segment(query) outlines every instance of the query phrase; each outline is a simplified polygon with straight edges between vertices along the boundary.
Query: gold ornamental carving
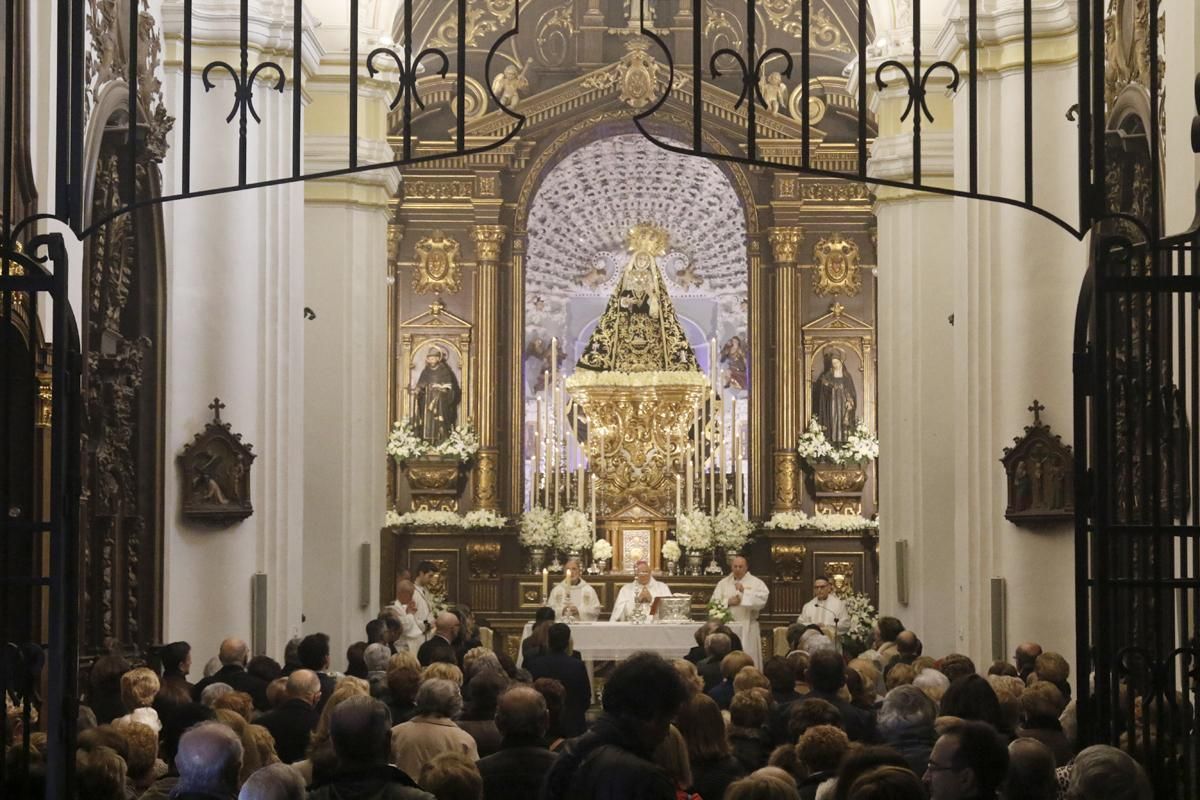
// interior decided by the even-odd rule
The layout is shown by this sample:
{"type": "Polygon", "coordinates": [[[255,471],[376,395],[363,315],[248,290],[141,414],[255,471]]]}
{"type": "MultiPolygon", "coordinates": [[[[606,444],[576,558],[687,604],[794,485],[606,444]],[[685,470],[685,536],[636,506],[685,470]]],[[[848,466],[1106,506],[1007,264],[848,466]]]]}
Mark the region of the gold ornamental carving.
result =
{"type": "Polygon", "coordinates": [[[581,87],[590,90],[602,90],[616,87],[619,91],[618,99],[635,110],[639,110],[651,104],[666,81],[666,72],[661,64],[648,53],[650,42],[639,39],[632,39],[626,43],[627,52],[617,64],[592,74],[582,81],[581,87]]]}
{"type": "Polygon", "coordinates": [[[802,573],[804,561],[807,555],[807,547],[802,544],[787,544],[777,543],[771,545],[770,549],[772,562],[775,566],[775,576],[778,581],[797,581],[802,580],[802,573]]]}
{"type": "Polygon", "coordinates": [[[815,269],[813,273],[813,291],[817,296],[845,294],[850,297],[857,295],[862,285],[860,273],[860,254],[858,245],[854,241],[845,239],[840,233],[833,233],[829,237],[820,239],[814,247],[813,255],[815,263],[815,269]]]}
{"type": "Polygon", "coordinates": [[[803,230],[799,227],[772,227],[767,230],[774,260],[778,264],[794,264],[797,259],[800,245],[804,239],[803,230]]]}
{"type": "Polygon", "coordinates": [[[474,496],[475,506],[482,510],[498,510],[499,506],[498,477],[498,452],[494,449],[481,449],[476,456],[476,471],[474,487],[474,496]]]}
{"type": "Polygon", "coordinates": [[[824,575],[833,586],[835,593],[840,596],[854,591],[853,582],[854,574],[853,563],[848,561],[827,561],[824,566],[824,575]]]}
{"type": "Polygon", "coordinates": [[[484,542],[467,544],[467,561],[470,574],[473,579],[484,578],[494,579],[498,577],[498,565],[501,549],[501,542],[484,542]]]}
{"type": "Polygon", "coordinates": [[[474,181],[470,179],[456,179],[446,180],[409,178],[403,182],[403,189],[405,200],[433,200],[437,201],[454,200],[469,200],[474,194],[474,181]]]}
{"type": "Polygon", "coordinates": [[[413,280],[413,291],[418,294],[454,294],[461,290],[461,267],[457,261],[460,251],[459,243],[438,230],[431,236],[421,239],[415,246],[418,261],[413,280]]]}
{"type": "Polygon", "coordinates": [[[499,261],[502,246],[507,233],[507,228],[502,225],[476,225],[473,230],[473,236],[476,247],[477,261],[485,263],[494,263],[499,261]]]}
{"type": "Polygon", "coordinates": [[[862,516],[861,496],[818,498],[814,508],[818,515],[847,515],[862,516]]]}
{"type": "Polygon", "coordinates": [[[813,471],[814,484],[819,492],[861,492],[868,476],[864,467],[842,467],[823,464],[813,464],[813,471]]]}
{"type": "Polygon", "coordinates": [[[434,510],[457,511],[462,469],[462,465],[455,456],[423,456],[406,462],[401,465],[408,483],[412,499],[412,510],[434,510]]]}
{"type": "MultiPolygon", "coordinates": [[[[812,11],[809,22],[809,40],[813,49],[831,52],[848,53],[853,52],[851,45],[831,16],[827,8],[819,8],[812,11]]],[[[802,38],[804,34],[802,10],[805,0],[765,0],[762,7],[766,12],[769,20],[778,30],[796,39],[802,38]]]]}
{"type": "Polygon", "coordinates": [[[774,455],[775,486],[774,511],[792,511],[798,507],[799,499],[799,471],[797,454],[793,451],[777,451],[774,455]]]}

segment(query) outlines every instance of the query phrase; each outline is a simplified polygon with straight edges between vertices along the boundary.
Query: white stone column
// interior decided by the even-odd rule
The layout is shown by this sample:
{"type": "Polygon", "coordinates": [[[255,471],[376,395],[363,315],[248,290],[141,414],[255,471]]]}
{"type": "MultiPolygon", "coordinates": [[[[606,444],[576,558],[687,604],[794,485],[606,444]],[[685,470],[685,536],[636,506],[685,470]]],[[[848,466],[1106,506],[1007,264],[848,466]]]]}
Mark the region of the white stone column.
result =
{"type": "MultiPolygon", "coordinates": [[[[222,637],[234,635],[251,640],[251,577],[265,572],[268,582],[266,653],[280,659],[286,638],[299,630],[301,615],[303,496],[303,250],[302,187],[298,184],[171,203],[163,208],[167,258],[166,301],[164,607],[164,638],[190,641],[197,669],[215,653],[222,637]],[[221,417],[253,447],[257,457],[251,468],[254,515],[222,530],[185,520],[180,516],[180,481],[175,457],[212,416],[206,406],[217,395],[226,405],[221,417]]],[[[193,100],[191,168],[193,190],[237,181],[237,122],[224,122],[233,101],[233,83],[222,72],[214,73],[215,90],[205,93],[200,72],[210,60],[235,58],[239,19],[221,4],[196,2],[192,75],[181,74],[182,3],[163,3],[165,95],[171,113],[181,114],[183,81],[190,81],[193,100]]],[[[248,181],[290,174],[291,164],[292,81],[282,95],[258,85],[254,103],[263,123],[251,125],[247,158],[248,181]]],[[[251,69],[260,51],[272,52],[290,77],[292,30],[276,2],[251,1],[251,69]]],[[[176,121],[164,170],[164,195],[181,190],[182,119],[176,121]]]]}
{"type": "MultiPolygon", "coordinates": [[[[387,382],[388,202],[398,191],[399,170],[389,168],[313,182],[305,186],[305,302],[317,316],[304,325],[305,414],[304,633],[321,631],[330,635],[334,665],[343,665],[347,646],[364,638],[364,624],[378,612],[379,534],[387,504],[386,491],[387,382]],[[370,573],[361,575],[360,547],[371,545],[370,573]],[[368,607],[359,606],[363,580],[368,581],[368,607]]],[[[348,164],[349,53],[344,20],[333,18],[320,32],[329,49],[307,88],[312,100],[305,137],[307,173],[342,168],[348,164]]],[[[359,163],[385,162],[394,159],[387,141],[387,103],[394,89],[394,75],[370,81],[362,68],[359,86],[359,163]]],[[[378,31],[366,30],[364,21],[359,50],[361,59],[378,43],[378,31]]]]}

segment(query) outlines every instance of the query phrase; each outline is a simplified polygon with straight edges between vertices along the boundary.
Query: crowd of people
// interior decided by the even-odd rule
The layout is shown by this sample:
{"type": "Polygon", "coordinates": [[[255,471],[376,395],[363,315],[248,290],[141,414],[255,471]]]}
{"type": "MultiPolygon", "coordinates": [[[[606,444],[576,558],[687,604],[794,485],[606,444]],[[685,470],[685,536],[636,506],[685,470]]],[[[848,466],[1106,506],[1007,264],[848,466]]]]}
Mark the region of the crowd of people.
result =
{"type": "MultiPolygon", "coordinates": [[[[770,657],[759,668],[730,628],[712,621],[698,627],[694,650],[675,661],[641,652],[614,666],[595,700],[588,670],[572,646],[571,628],[541,608],[531,635],[521,643],[521,668],[507,654],[481,647],[470,610],[430,611],[427,631],[406,622],[421,589],[408,583],[397,600],[367,626],[365,640],[350,646],[344,672],[331,671],[330,639],[319,632],[288,643],[281,662],[250,654],[246,642],[229,637],[203,670],[194,670],[190,645],[180,641],[163,647],[152,665],[134,666],[119,654],[100,657],[90,669],[78,720],[77,783],[81,800],[549,800],[1052,800],[1144,800],[1152,796],[1143,768],[1121,749],[1096,745],[1077,752],[1070,669],[1065,658],[1029,642],[1018,646],[1013,662],[998,662],[981,671],[966,655],[925,656],[920,639],[893,617],[879,619],[873,648],[849,658],[830,637],[831,627],[798,621],[786,631],[790,652],[770,657]]],[[[28,775],[27,796],[37,796],[45,734],[33,732],[26,752],[18,714],[12,713],[7,733],[6,776],[28,775]]]]}

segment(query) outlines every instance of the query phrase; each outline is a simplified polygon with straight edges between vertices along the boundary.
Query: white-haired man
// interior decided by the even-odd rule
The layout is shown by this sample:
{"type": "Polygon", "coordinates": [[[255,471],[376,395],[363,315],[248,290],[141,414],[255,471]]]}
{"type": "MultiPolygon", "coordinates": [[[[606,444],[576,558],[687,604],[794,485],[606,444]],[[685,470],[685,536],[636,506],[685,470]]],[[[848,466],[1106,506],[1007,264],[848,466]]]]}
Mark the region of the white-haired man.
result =
{"type": "Polygon", "coordinates": [[[637,562],[635,566],[634,581],[622,587],[617,597],[611,617],[611,621],[626,621],[631,617],[636,606],[640,604],[648,604],[652,613],[655,599],[672,594],[670,588],[653,577],[649,563],[643,560],[637,562]]]}
{"type": "Polygon", "coordinates": [[[721,599],[726,602],[734,621],[746,623],[746,635],[743,639],[743,648],[753,658],[756,665],[761,668],[763,664],[761,655],[760,632],[758,621],[758,615],[767,602],[769,595],[769,589],[763,581],[749,572],[747,559],[741,555],[736,555],[730,560],[731,573],[720,581],[713,590],[712,599],[721,599]]]}
{"type": "Polygon", "coordinates": [[[582,579],[582,572],[579,560],[571,557],[565,564],[564,580],[553,588],[547,602],[548,606],[554,610],[557,618],[561,620],[570,619],[590,622],[598,620],[601,610],[601,604],[597,594],[592,586],[582,579]]]}

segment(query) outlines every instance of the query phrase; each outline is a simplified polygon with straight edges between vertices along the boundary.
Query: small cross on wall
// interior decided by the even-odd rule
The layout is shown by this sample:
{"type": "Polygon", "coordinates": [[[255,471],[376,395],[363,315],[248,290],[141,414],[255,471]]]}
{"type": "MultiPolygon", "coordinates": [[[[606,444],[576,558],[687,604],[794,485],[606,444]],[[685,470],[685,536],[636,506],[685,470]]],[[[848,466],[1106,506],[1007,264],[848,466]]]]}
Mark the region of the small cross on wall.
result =
{"type": "Polygon", "coordinates": [[[214,398],[213,402],[207,406],[210,409],[214,411],[214,422],[221,422],[220,411],[226,407],[226,404],[222,403],[218,398],[214,398]]]}
{"type": "Polygon", "coordinates": [[[1041,425],[1040,416],[1040,412],[1046,408],[1035,398],[1032,405],[1027,408],[1034,414],[1034,418],[1035,425],[1041,425]]]}

